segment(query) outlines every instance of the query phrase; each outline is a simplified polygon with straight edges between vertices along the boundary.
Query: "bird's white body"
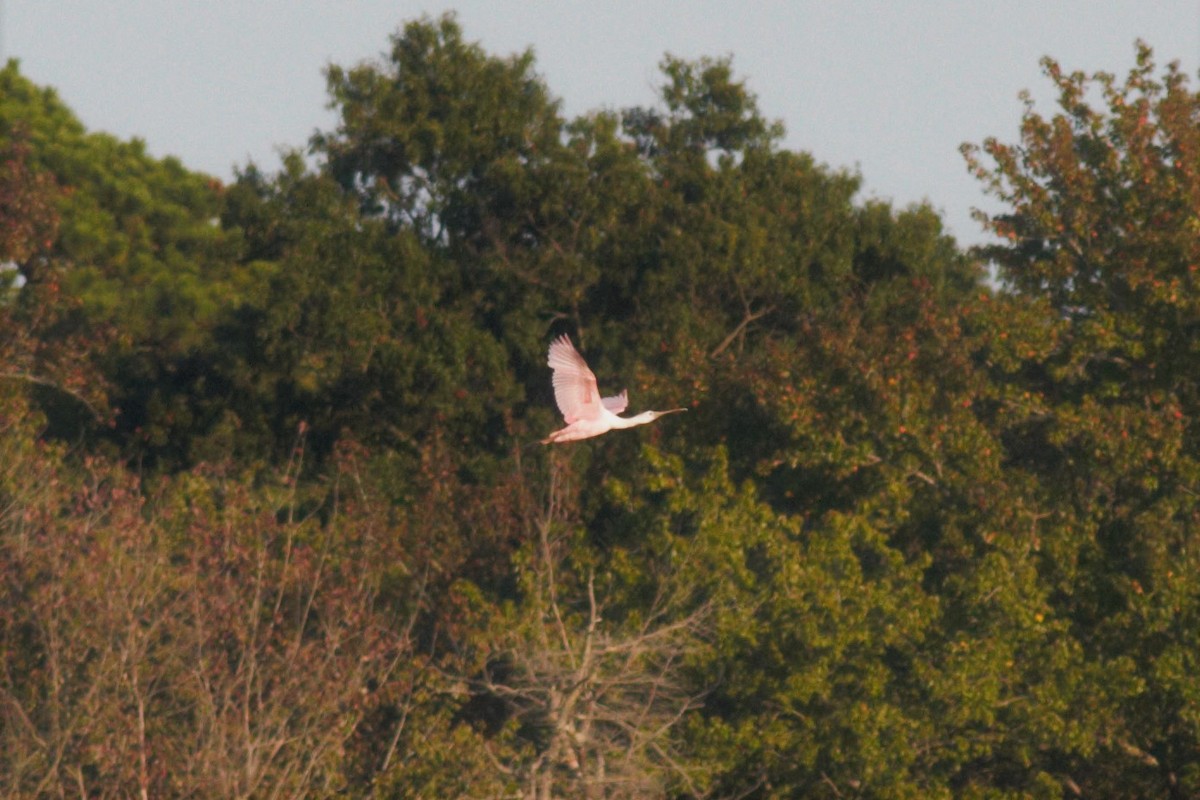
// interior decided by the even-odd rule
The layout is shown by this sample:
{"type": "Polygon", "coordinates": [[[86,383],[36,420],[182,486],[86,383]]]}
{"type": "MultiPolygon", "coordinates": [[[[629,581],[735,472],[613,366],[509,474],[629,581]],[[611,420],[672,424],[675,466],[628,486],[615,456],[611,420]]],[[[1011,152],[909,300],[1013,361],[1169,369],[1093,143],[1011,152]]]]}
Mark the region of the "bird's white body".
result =
{"type": "Polygon", "coordinates": [[[620,429],[632,427],[650,422],[657,418],[657,412],[647,411],[632,417],[621,417],[603,408],[596,418],[579,419],[564,428],[550,434],[542,443],[558,443],[578,440],[597,436],[614,429],[620,429]]]}
{"type": "Polygon", "coordinates": [[[616,396],[601,398],[596,378],[565,334],[551,343],[548,355],[548,364],[553,370],[553,383],[556,401],[567,423],[566,427],[550,434],[542,443],[557,443],[580,440],[600,435],[610,430],[628,428],[648,423],[663,415],[686,410],[681,408],[664,411],[646,411],[632,417],[617,416],[628,406],[627,390],[616,396]]]}

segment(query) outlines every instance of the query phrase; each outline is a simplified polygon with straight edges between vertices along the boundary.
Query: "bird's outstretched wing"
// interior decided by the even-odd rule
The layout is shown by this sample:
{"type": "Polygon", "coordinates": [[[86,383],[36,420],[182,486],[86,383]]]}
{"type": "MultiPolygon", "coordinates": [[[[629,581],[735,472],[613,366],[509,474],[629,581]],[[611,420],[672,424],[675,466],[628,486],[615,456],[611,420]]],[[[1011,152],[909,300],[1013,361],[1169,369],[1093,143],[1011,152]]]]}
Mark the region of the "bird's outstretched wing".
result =
{"type": "Polygon", "coordinates": [[[628,407],[628,392],[626,388],[619,395],[601,398],[601,403],[607,410],[614,414],[620,414],[628,407]]]}
{"type": "Polygon", "coordinates": [[[582,419],[598,419],[602,407],[595,376],[572,344],[568,336],[564,334],[550,344],[547,364],[554,370],[552,379],[556,402],[568,425],[582,419]]]}

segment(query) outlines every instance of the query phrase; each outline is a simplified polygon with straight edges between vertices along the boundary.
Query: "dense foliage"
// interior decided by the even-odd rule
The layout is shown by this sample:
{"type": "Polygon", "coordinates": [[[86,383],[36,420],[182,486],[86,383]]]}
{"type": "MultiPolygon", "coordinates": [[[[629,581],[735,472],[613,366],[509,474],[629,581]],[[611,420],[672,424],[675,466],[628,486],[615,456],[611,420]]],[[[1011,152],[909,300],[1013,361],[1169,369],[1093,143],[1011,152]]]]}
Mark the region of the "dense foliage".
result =
{"type": "Polygon", "coordinates": [[[1051,117],[1028,105],[1015,142],[964,147],[969,165],[1006,210],[982,221],[999,243],[972,254],[957,247],[932,209],[856,201],[860,179],[787,149],[727,60],[663,61],[662,105],[565,119],[530,55],[490,56],[449,17],[407,24],[383,60],[327,73],[338,122],[271,174],[249,165],[229,187],[82,126],[52,91],[36,87],[10,62],[0,81],[0,473],[0,783],[10,795],[285,797],[1200,797],[1200,276],[1200,99],[1173,65],[1159,78],[1148,47],[1125,80],[1044,66],[1060,97],[1051,117]],[[530,445],[555,425],[545,345],[563,331],[578,342],[607,390],[629,385],[635,406],[691,408],[654,426],[551,449],[530,445]]]}

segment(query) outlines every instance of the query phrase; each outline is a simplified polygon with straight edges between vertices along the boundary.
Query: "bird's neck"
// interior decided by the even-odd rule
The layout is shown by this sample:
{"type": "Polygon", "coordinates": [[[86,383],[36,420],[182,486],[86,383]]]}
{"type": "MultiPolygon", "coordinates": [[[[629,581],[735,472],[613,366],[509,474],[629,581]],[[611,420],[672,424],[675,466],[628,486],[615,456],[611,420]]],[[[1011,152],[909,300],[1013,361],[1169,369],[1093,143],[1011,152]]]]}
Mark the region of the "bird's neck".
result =
{"type": "Polygon", "coordinates": [[[614,428],[628,428],[643,424],[649,423],[655,419],[654,411],[647,411],[630,417],[617,417],[618,422],[613,425],[614,428]]]}

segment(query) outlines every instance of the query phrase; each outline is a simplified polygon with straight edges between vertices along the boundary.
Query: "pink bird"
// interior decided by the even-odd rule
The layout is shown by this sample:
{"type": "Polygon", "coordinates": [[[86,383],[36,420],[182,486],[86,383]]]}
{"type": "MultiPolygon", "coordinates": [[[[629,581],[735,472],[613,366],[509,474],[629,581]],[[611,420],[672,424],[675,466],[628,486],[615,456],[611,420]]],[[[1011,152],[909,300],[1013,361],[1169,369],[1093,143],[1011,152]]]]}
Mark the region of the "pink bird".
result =
{"type": "Polygon", "coordinates": [[[566,442],[584,439],[600,435],[610,430],[628,428],[648,423],[664,415],[688,410],[680,407],[667,411],[646,411],[632,417],[617,416],[628,406],[627,390],[616,396],[601,398],[596,378],[567,336],[563,335],[551,343],[548,354],[548,364],[553,370],[552,380],[557,404],[565,419],[567,426],[550,434],[546,439],[541,440],[542,444],[566,442]]]}

